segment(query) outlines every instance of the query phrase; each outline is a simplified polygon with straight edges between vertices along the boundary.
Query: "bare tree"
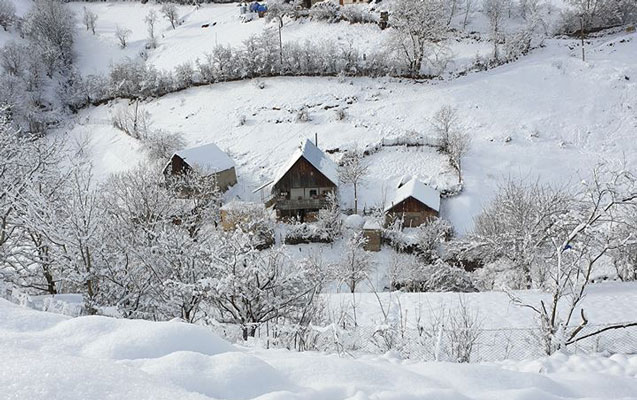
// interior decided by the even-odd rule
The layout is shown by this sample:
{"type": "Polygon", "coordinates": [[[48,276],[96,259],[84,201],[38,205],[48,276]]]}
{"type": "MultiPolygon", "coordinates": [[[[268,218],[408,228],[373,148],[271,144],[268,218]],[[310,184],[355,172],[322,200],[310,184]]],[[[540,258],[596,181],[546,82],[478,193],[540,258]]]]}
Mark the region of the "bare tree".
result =
{"type": "Polygon", "coordinates": [[[91,31],[94,36],[95,32],[96,22],[98,18],[98,15],[90,10],[86,7],[84,7],[83,10],[83,22],[86,27],[86,31],[90,30],[91,31]]]}
{"type": "Polygon", "coordinates": [[[130,136],[137,139],[144,139],[149,136],[150,128],[150,114],[142,107],[140,107],[139,100],[135,100],[132,104],[123,105],[121,106],[113,112],[112,119],[113,126],[121,130],[130,136]]]}
{"type": "Polygon", "coordinates": [[[470,17],[473,12],[473,8],[475,3],[475,0],[465,0],[463,1],[464,7],[463,30],[465,30],[470,20],[470,17]]]}
{"type": "Polygon", "coordinates": [[[155,34],[155,26],[158,20],[158,16],[155,10],[151,9],[148,13],[144,19],[147,27],[148,39],[148,43],[149,47],[153,48],[157,48],[157,40],[155,34]]]}
{"type": "Polygon", "coordinates": [[[452,134],[449,138],[449,148],[448,152],[450,163],[458,175],[458,182],[462,184],[462,161],[464,157],[468,152],[470,148],[471,142],[470,136],[466,133],[460,131],[452,134]]]}
{"type": "Polygon", "coordinates": [[[449,105],[444,105],[434,115],[431,121],[433,128],[438,140],[438,145],[442,153],[449,154],[451,137],[461,129],[460,122],[457,109],[449,105]]]}
{"type": "Polygon", "coordinates": [[[497,61],[499,58],[498,45],[501,39],[505,14],[507,11],[507,0],[484,0],[483,5],[483,10],[487,17],[489,22],[491,39],[493,43],[493,59],[497,61]]]}
{"type": "Polygon", "coordinates": [[[353,186],[354,194],[354,213],[358,214],[358,187],[368,173],[369,165],[365,161],[362,154],[356,151],[345,153],[339,169],[339,177],[342,184],[350,184],[353,186]]]}
{"type": "Polygon", "coordinates": [[[130,36],[132,32],[130,29],[121,27],[122,26],[117,25],[116,28],[115,35],[119,41],[122,49],[126,47],[127,45],[127,40],[129,36],[130,36]]]}
{"type": "Polygon", "coordinates": [[[11,0],[0,0],[0,27],[1,25],[6,32],[12,23],[13,24],[16,18],[16,8],[11,0]]]}
{"type": "Polygon", "coordinates": [[[179,17],[177,8],[174,4],[170,3],[166,3],[161,7],[160,11],[165,18],[169,21],[173,29],[176,29],[176,25],[177,25],[179,21],[179,17]]]}

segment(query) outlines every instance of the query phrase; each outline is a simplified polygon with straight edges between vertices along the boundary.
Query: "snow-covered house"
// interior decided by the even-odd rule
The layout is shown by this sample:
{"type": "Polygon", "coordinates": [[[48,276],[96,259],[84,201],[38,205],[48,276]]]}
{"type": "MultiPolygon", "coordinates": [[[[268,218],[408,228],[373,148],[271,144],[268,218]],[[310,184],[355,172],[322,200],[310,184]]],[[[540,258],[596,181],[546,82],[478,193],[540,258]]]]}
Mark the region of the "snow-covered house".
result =
{"type": "Polygon", "coordinates": [[[166,175],[179,175],[191,171],[196,173],[203,177],[214,177],[215,182],[221,192],[226,190],[237,183],[237,178],[234,163],[226,153],[213,143],[177,151],[171,158],[162,172],[166,175]]]}
{"type": "Polygon", "coordinates": [[[306,140],[295,152],[277,173],[271,185],[274,204],[278,218],[284,218],[297,217],[302,221],[312,220],[316,217],[318,210],[326,206],[326,198],[329,193],[336,192],[338,185],[338,174],[336,165],[310,140],[306,140]]]}
{"type": "Polygon", "coordinates": [[[412,178],[407,181],[401,180],[395,192],[393,197],[386,205],[384,210],[386,214],[388,223],[397,219],[403,219],[404,227],[415,227],[421,225],[430,218],[439,216],[440,206],[440,193],[436,190],[426,185],[415,178],[412,178]]]}

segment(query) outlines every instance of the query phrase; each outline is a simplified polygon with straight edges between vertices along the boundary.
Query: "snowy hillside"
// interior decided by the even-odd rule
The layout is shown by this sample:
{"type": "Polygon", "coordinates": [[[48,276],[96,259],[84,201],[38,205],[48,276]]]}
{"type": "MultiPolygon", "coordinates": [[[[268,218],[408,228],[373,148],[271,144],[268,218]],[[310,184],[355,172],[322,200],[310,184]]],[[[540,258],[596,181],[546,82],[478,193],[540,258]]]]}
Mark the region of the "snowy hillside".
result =
{"type": "MultiPolygon", "coordinates": [[[[461,195],[442,202],[443,216],[449,217],[460,232],[471,226],[472,219],[491,196],[499,181],[510,176],[560,183],[573,183],[585,177],[596,163],[625,161],[635,166],[637,150],[632,139],[637,125],[637,66],[633,60],[637,50],[637,34],[619,34],[594,40],[587,63],[579,60],[571,40],[549,40],[546,47],[515,63],[447,82],[417,83],[393,79],[279,78],[262,80],[263,90],[252,80],[191,89],[148,102],[145,106],[153,125],[171,131],[183,133],[189,145],[214,142],[230,153],[238,166],[239,187],[230,194],[245,199],[259,199],[253,190],[270,180],[303,139],[317,136],[322,149],[363,148],[386,139],[417,133],[431,136],[430,117],[444,104],[456,106],[472,140],[472,148],[465,162],[465,188],[461,195]],[[295,122],[297,111],[307,107],[311,122],[295,122]],[[335,120],[335,109],[345,111],[345,120],[335,120]],[[238,126],[243,116],[246,124],[238,126]]],[[[361,195],[361,205],[376,208],[404,174],[414,175],[442,191],[456,185],[457,176],[433,147],[405,148],[386,147],[370,157],[371,171],[361,195]]],[[[85,137],[92,141],[97,174],[102,176],[134,166],[145,157],[134,140],[111,126],[111,116],[118,105],[111,104],[82,111],[68,129],[72,137],[85,137]]],[[[345,188],[345,202],[352,199],[345,188]]]]}
{"type": "Polygon", "coordinates": [[[158,322],[123,320],[95,316],[72,318],[25,309],[0,299],[0,353],[4,359],[0,366],[0,385],[3,399],[39,399],[62,398],[67,400],[92,398],[109,399],[135,398],[140,399],[376,399],[491,399],[495,398],[518,399],[634,399],[637,392],[637,357],[616,355],[609,358],[596,355],[584,356],[556,354],[552,357],[533,361],[467,365],[402,361],[389,354],[383,357],[367,357],[359,360],[316,353],[297,353],[281,350],[249,350],[230,345],[204,328],[179,322],[158,322]]]}

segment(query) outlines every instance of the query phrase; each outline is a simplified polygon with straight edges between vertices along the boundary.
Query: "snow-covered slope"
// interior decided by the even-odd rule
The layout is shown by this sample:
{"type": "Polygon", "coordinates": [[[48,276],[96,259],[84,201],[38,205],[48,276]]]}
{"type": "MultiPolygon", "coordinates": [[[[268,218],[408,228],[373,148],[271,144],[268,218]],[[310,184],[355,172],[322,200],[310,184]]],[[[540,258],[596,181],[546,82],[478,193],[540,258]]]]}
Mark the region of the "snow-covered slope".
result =
{"type": "MultiPolygon", "coordinates": [[[[524,177],[562,184],[577,182],[588,174],[595,163],[625,160],[633,168],[637,159],[637,64],[634,57],[637,52],[637,34],[619,34],[592,41],[587,62],[581,62],[571,40],[549,40],[546,47],[515,63],[447,82],[416,83],[397,79],[279,78],[263,80],[264,86],[248,80],[186,90],[151,101],[145,106],[155,127],[185,134],[189,146],[215,142],[236,161],[240,184],[233,194],[242,198],[258,200],[252,190],[269,181],[302,141],[317,134],[320,148],[325,149],[362,147],[386,139],[416,132],[431,135],[430,118],[441,105],[450,104],[456,107],[472,139],[472,148],[464,163],[465,188],[462,195],[442,202],[442,214],[450,218],[460,233],[470,227],[472,219],[494,192],[498,182],[509,176],[524,177]],[[311,122],[295,122],[300,108],[307,108],[311,122]],[[345,112],[345,120],[334,118],[338,108],[345,112]]],[[[359,196],[359,204],[367,207],[382,205],[399,178],[410,174],[439,190],[453,188],[458,179],[443,156],[430,147],[410,148],[387,147],[370,156],[370,175],[359,196]]],[[[70,129],[70,137],[82,136],[93,140],[97,174],[103,175],[132,166],[145,157],[135,142],[110,126],[111,105],[84,110],[77,118],[78,124],[70,129]]],[[[348,188],[343,188],[344,201],[352,200],[348,188]]]]}
{"type": "Polygon", "coordinates": [[[280,350],[247,350],[232,346],[203,328],[179,322],[161,322],[118,320],[105,317],[87,317],[71,318],[25,309],[0,299],[0,386],[3,399],[137,399],[312,399],[447,399],[451,400],[482,399],[634,399],[637,392],[637,356],[556,356],[535,361],[485,365],[467,365],[402,361],[389,356],[355,360],[312,353],[297,353],[280,350]]]}

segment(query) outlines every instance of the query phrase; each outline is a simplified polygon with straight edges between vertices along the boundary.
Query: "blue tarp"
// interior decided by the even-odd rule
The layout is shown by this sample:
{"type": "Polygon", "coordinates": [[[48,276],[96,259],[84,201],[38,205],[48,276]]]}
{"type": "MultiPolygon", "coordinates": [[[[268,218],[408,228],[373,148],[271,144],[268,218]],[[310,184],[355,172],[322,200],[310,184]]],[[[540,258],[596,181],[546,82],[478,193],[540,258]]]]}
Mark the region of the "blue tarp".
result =
{"type": "Polygon", "coordinates": [[[251,3],[250,7],[250,11],[253,12],[266,12],[267,10],[267,6],[265,5],[263,5],[257,2],[253,2],[255,3],[251,3]]]}

